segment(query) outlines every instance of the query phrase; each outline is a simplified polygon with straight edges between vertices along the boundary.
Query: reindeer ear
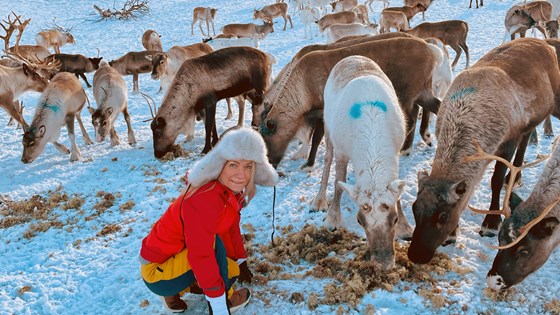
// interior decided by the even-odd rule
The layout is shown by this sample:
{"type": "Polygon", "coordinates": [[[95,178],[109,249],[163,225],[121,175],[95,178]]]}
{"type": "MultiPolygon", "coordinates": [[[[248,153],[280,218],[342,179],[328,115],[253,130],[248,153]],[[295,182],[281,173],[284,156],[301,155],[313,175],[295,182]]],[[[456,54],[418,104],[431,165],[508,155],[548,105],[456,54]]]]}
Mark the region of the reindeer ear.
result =
{"type": "Polygon", "coordinates": [[[357,200],[358,194],[354,184],[353,185],[340,181],[338,181],[339,186],[350,195],[353,200],[357,200]]]}
{"type": "Polygon", "coordinates": [[[87,108],[89,113],[93,116],[93,115],[95,111],[95,109],[93,107],[89,106],[87,108]]]}
{"type": "Polygon", "coordinates": [[[466,187],[466,183],[462,180],[452,185],[451,186],[448,192],[447,201],[450,203],[455,203],[463,196],[466,191],[467,185],[466,187]]]}
{"type": "Polygon", "coordinates": [[[45,125],[42,125],[38,128],[36,136],[39,137],[43,137],[46,131],[46,129],[45,125]]]}
{"type": "Polygon", "coordinates": [[[405,185],[405,181],[401,180],[395,180],[389,184],[387,188],[392,192],[395,197],[395,199],[399,199],[399,197],[402,193],[404,189],[405,185]]]}
{"type": "Polygon", "coordinates": [[[554,233],[560,223],[559,219],[554,217],[548,217],[542,220],[532,228],[530,234],[539,239],[545,239],[551,237],[554,233]]]}

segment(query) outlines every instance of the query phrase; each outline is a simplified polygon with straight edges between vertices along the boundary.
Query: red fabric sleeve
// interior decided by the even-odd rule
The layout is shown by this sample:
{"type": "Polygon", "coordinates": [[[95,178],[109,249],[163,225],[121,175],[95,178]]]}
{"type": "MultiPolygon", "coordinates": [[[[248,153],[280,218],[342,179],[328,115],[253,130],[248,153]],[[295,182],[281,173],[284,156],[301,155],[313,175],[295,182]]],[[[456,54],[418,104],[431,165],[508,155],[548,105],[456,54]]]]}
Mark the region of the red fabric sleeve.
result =
{"type": "Polygon", "coordinates": [[[231,241],[233,248],[234,257],[229,257],[235,260],[239,259],[240,258],[247,258],[247,255],[244,246],[244,244],[240,229],[240,216],[237,216],[235,221],[232,225],[229,231],[229,236],[230,234],[231,241]]]}
{"type": "Polygon", "coordinates": [[[189,202],[184,202],[182,210],[183,220],[186,245],[188,250],[187,258],[191,266],[199,285],[203,290],[205,295],[212,297],[218,297],[225,293],[225,284],[221,277],[215,255],[214,245],[216,230],[221,212],[225,205],[219,196],[210,196],[206,193],[201,196],[194,196],[190,198],[189,202]]]}

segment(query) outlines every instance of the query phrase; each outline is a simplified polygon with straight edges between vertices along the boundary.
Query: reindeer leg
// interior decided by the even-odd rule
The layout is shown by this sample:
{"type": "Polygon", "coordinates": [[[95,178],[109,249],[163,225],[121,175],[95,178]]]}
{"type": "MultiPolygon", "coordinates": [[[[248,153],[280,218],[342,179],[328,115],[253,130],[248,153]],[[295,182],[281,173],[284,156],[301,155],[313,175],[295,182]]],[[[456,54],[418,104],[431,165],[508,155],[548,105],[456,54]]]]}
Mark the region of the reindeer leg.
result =
{"type": "Polygon", "coordinates": [[[216,36],[215,30],[214,19],[212,19],[212,27],[214,36],[216,36]]]}
{"type": "MultiPolygon", "coordinates": [[[[493,175],[491,181],[492,197],[490,207],[489,209],[494,210],[500,209],[500,193],[504,182],[507,169],[506,165],[500,162],[496,162],[493,175]]],[[[497,235],[502,219],[500,215],[486,215],[479,232],[479,236],[485,236],[492,237],[497,235]]],[[[500,147],[497,155],[509,161],[510,161],[516,149],[517,145],[514,141],[503,143],[500,147]]]]}
{"type": "Polygon", "coordinates": [[[414,140],[414,132],[415,132],[417,116],[418,116],[419,106],[413,103],[410,107],[412,111],[408,112],[405,112],[405,116],[407,128],[407,135],[404,142],[400,152],[401,156],[409,156],[412,150],[411,148],[414,140]]]}
{"type": "MultiPolygon", "coordinates": [[[[84,73],[80,73],[79,75],[85,82],[88,88],[91,88],[92,87],[88,81],[84,73]]],[[[78,76],[78,74],[75,75],[78,76]]]]}
{"type": "Polygon", "coordinates": [[[554,133],[552,127],[551,118],[550,114],[545,120],[544,123],[544,136],[548,138],[550,138],[554,137],[554,133]]]}
{"type": "Polygon", "coordinates": [[[536,128],[534,128],[531,132],[530,138],[529,140],[529,144],[534,145],[538,144],[538,136],[536,128]]]}
{"type": "Polygon", "coordinates": [[[194,35],[194,24],[196,24],[197,20],[196,18],[193,18],[193,20],[191,24],[191,35],[194,35]]]}
{"type": "Polygon", "coordinates": [[[326,129],[325,134],[325,141],[326,149],[324,165],[319,191],[312,203],[311,207],[310,212],[324,211],[328,209],[328,201],[327,197],[326,190],[328,183],[333,156],[333,148],[332,143],[328,135],[328,131],[326,129]]]}
{"type": "Polygon", "coordinates": [[[81,119],[81,115],[78,113],[76,116],[77,121],[78,119],[79,126],[81,130],[83,138],[83,142],[87,145],[89,145],[93,144],[93,143],[88,134],[85,128],[81,119]]]}
{"type": "Polygon", "coordinates": [[[208,19],[206,19],[206,23],[207,29],[208,37],[210,37],[210,30],[209,23],[208,19]]]}
{"type": "Polygon", "coordinates": [[[71,115],[66,117],[66,123],[68,131],[68,135],[71,143],[71,152],[70,161],[72,162],[77,161],[81,159],[81,154],[77,146],[75,139],[74,120],[74,116],[71,115]]]}
{"type": "Polygon", "coordinates": [[[453,62],[452,63],[452,68],[454,71],[456,64],[457,64],[462,51],[460,47],[458,46],[451,46],[451,48],[455,51],[456,55],[453,62]]]}
{"type": "MultiPolygon", "coordinates": [[[[530,132],[529,132],[522,136],[522,138],[518,146],[513,163],[514,166],[519,167],[523,165],[524,157],[526,150],[526,148],[531,137],[532,137],[532,132],[536,129],[534,129],[530,132]]],[[[520,171],[516,176],[514,183],[514,187],[518,187],[522,185],[522,174],[520,171]]],[[[509,172],[505,178],[504,184],[505,183],[509,183],[510,174],[509,172]]]]}
{"type": "Polygon", "coordinates": [[[335,166],[336,175],[335,178],[335,188],[333,200],[331,204],[328,209],[327,213],[326,222],[328,226],[336,228],[340,226],[342,221],[342,217],[340,209],[340,203],[342,192],[342,188],[339,184],[339,182],[346,182],[348,159],[338,156],[336,157],[335,166]]]}
{"type": "Polygon", "coordinates": [[[136,141],[133,129],[132,128],[130,117],[129,112],[128,114],[128,109],[125,107],[123,111],[123,115],[127,125],[128,135],[128,142],[131,146],[132,145],[136,144],[136,141]]]}
{"type": "Polygon", "coordinates": [[[398,218],[396,232],[396,237],[402,240],[410,241],[412,239],[413,229],[412,227],[407,220],[402,209],[401,202],[400,198],[397,202],[397,210],[398,218]]]}
{"type": "Polygon", "coordinates": [[[0,102],[0,107],[4,108],[12,118],[16,120],[24,129],[28,126],[22,114],[18,111],[17,106],[17,101],[15,102],[9,102],[10,105],[6,106],[4,102],[0,102]]]}
{"type": "Polygon", "coordinates": [[[429,130],[429,126],[432,114],[432,113],[424,109],[422,111],[422,118],[420,128],[420,133],[423,140],[428,146],[432,147],[432,136],[429,130]]]}
{"type": "Polygon", "coordinates": [[[134,73],[133,76],[133,92],[134,94],[138,94],[139,92],[138,77],[138,73],[134,73]]]}
{"type": "Polygon", "coordinates": [[[117,133],[114,127],[115,126],[111,127],[110,132],[111,145],[114,146],[120,145],[120,143],[121,143],[117,133]]]}
{"type": "Polygon", "coordinates": [[[205,145],[202,151],[203,155],[209,152],[212,147],[213,142],[212,139],[213,137],[212,132],[214,131],[215,121],[215,113],[216,109],[215,104],[215,102],[213,107],[211,104],[207,103],[206,107],[205,108],[205,130],[206,134],[205,137],[205,145]]]}
{"type": "Polygon", "coordinates": [[[466,64],[465,68],[468,68],[470,64],[470,58],[469,49],[465,42],[459,45],[465,53],[466,57],[466,64]]]}
{"type": "Polygon", "coordinates": [[[311,169],[314,165],[315,160],[317,151],[321,141],[324,135],[324,122],[322,117],[318,117],[313,120],[314,122],[314,128],[312,140],[311,145],[311,149],[307,160],[305,164],[300,168],[305,169],[311,169]]]}
{"type": "Polygon", "coordinates": [[[198,24],[202,34],[204,35],[202,36],[206,36],[206,35],[203,30],[202,25],[202,21],[199,21],[199,24],[198,24]]]}
{"type": "Polygon", "coordinates": [[[245,103],[245,98],[242,96],[237,96],[235,99],[238,104],[239,108],[239,114],[237,126],[243,126],[244,124],[245,103]]]}
{"type": "Polygon", "coordinates": [[[60,143],[57,141],[53,142],[53,144],[58,151],[64,154],[70,154],[70,150],[64,145],[60,143]]]}

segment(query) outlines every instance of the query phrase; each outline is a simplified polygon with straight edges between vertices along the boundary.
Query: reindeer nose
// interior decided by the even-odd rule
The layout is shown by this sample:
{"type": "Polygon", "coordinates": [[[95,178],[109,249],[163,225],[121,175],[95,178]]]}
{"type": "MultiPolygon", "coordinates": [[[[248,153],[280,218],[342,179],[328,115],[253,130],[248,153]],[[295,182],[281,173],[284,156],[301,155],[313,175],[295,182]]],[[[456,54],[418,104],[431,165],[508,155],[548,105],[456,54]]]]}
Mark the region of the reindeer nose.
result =
{"type": "Polygon", "coordinates": [[[497,291],[505,289],[508,287],[503,279],[496,271],[492,270],[491,269],[487,275],[486,281],[488,286],[492,289],[497,291]]]}

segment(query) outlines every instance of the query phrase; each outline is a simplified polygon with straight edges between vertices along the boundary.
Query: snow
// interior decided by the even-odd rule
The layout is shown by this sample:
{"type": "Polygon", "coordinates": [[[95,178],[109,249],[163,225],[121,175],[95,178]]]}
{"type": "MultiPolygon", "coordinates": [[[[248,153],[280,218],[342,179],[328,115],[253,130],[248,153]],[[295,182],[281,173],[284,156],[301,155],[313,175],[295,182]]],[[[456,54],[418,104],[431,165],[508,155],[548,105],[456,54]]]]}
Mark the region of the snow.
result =
{"type": "MultiPolygon", "coordinates": [[[[187,143],[180,137],[177,142],[190,154],[172,161],[161,162],[154,158],[149,122],[143,122],[151,117],[147,104],[139,94],[132,94],[132,78],[128,75],[129,107],[138,144],[133,147],[126,144],[126,124],[120,115],[115,125],[123,144],[111,148],[109,140],[86,147],[81,141],[81,134],[77,130],[77,142],[83,156],[81,161],[72,163],[51,145],[31,164],[21,164],[21,131],[6,125],[7,117],[0,124],[0,194],[9,200],[22,201],[38,194],[46,197],[59,188],[71,198],[77,196],[85,200],[80,210],[56,208],[46,218],[38,218],[0,230],[0,314],[165,314],[160,299],[146,288],[139,274],[138,252],[143,238],[170,203],[184,187],[183,175],[199,157],[204,144],[204,127],[197,123],[194,141],[187,143]],[[62,223],[28,238],[24,236],[34,225],[56,220],[62,223]],[[114,205],[104,211],[96,210],[104,192],[115,195],[114,205]],[[118,207],[132,200],[135,206],[127,210],[118,207]],[[107,227],[116,228],[111,232],[99,233],[107,227]]],[[[310,277],[271,281],[266,285],[249,285],[255,294],[250,304],[238,314],[318,314],[337,313],[340,306],[346,314],[363,314],[373,305],[377,314],[513,314],[547,313],[544,305],[560,298],[559,250],[555,252],[544,266],[513,289],[507,299],[496,301],[482,292],[487,287],[485,278],[496,252],[485,247],[485,243],[496,243],[495,239],[479,237],[477,232],[484,217],[465,211],[460,222],[461,232],[457,245],[438,249],[464,268],[472,268],[472,272],[464,274],[449,272],[438,279],[441,294],[452,302],[440,309],[417,293],[421,284],[400,283],[391,290],[377,289],[367,293],[355,308],[348,305],[321,305],[313,311],[305,301],[294,305],[279,292],[301,292],[306,300],[311,292],[321,294],[324,286],[335,280],[310,277]],[[458,281],[459,285],[451,289],[450,281],[458,281]]],[[[95,56],[99,53],[106,60],[115,59],[130,51],[141,51],[141,34],[150,27],[160,33],[164,49],[199,42],[202,37],[196,24],[194,36],[189,33],[194,6],[210,6],[219,8],[216,19],[217,30],[226,23],[252,23],[252,10],[264,4],[258,0],[231,1],[215,0],[199,1],[173,0],[149,2],[150,13],[131,21],[114,20],[100,21],[91,1],[36,0],[32,1],[13,1],[0,7],[0,17],[6,19],[11,10],[31,20],[21,40],[21,44],[34,44],[36,32],[56,24],[72,28],[76,44],[63,46],[62,52],[95,56]]],[[[295,232],[307,224],[323,225],[324,213],[309,213],[309,206],[319,187],[324,149],[321,144],[315,168],[309,172],[299,170],[302,160],[293,161],[287,158],[299,148],[294,141],[278,169],[285,174],[277,187],[275,214],[276,237],[282,236],[282,227],[292,225],[295,232]]],[[[426,13],[426,21],[460,19],[469,22],[468,42],[472,65],[485,53],[501,43],[503,36],[503,18],[512,1],[490,1],[479,9],[468,9],[467,1],[435,0],[426,13]]],[[[278,59],[275,74],[305,45],[326,42],[324,37],[303,40],[304,29],[299,16],[292,14],[294,28],[282,32],[283,19],[277,20],[276,30],[260,43],[260,49],[273,54],[278,59]]],[[[407,183],[401,204],[410,223],[414,223],[411,207],[417,193],[417,171],[429,168],[436,148],[424,146],[417,134],[411,157],[400,157],[400,177],[407,183]]],[[[270,244],[273,188],[260,187],[256,197],[243,212],[242,224],[251,224],[255,231],[254,245],[270,244]]],[[[345,193],[342,200],[343,223],[360,238],[365,236],[355,219],[356,207],[345,193]]],[[[491,197],[489,185],[490,166],[470,202],[478,208],[488,207],[491,197]]],[[[159,106],[163,96],[158,94],[159,82],[152,80],[148,74],[141,74],[139,82],[140,90],[154,97],[159,106]]],[[[528,196],[540,173],[542,165],[524,171],[524,185],[516,191],[524,198],[528,196]]],[[[552,139],[544,139],[539,126],[540,143],[527,149],[526,161],[534,161],[539,154],[549,153],[552,139]]],[[[217,119],[220,132],[237,123],[237,109],[234,105],[234,119],[225,121],[226,111],[225,101],[218,103],[217,119]]],[[[207,312],[203,296],[184,295],[189,305],[189,315],[207,312]]],[[[25,105],[25,119],[30,122],[40,93],[28,92],[21,97],[25,105]]],[[[94,3],[103,8],[120,7],[124,1],[101,0],[94,3]]],[[[94,135],[88,112],[84,109],[82,113],[90,138],[94,135]]],[[[383,3],[375,1],[372,16],[377,19],[383,3]]],[[[465,59],[463,54],[454,75],[464,69],[465,59]]],[[[63,129],[60,141],[69,146],[68,136],[63,129]]],[[[412,20],[412,26],[422,22],[420,14],[412,20]]],[[[560,134],[558,122],[553,120],[555,134],[560,134]]],[[[85,88],[90,100],[94,100],[92,90],[85,88]]],[[[245,124],[250,124],[251,114],[246,114],[245,124]]],[[[328,194],[332,196],[332,174],[328,194]]],[[[303,268],[313,267],[302,261],[303,268]]],[[[295,270],[294,266],[286,266],[286,270],[295,270]]],[[[87,78],[92,82],[93,72],[87,78]]]]}

